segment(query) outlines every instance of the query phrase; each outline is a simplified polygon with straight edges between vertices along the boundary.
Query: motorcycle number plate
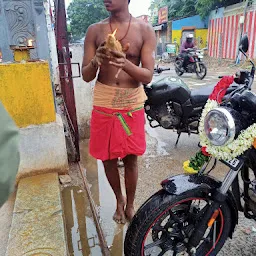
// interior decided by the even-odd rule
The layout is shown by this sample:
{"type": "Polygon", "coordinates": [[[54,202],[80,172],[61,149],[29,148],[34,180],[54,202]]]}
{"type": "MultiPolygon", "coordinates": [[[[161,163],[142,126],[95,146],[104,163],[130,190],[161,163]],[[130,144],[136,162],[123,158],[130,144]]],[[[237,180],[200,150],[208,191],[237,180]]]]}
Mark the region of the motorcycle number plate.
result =
{"type": "Polygon", "coordinates": [[[232,169],[235,170],[239,170],[243,164],[243,160],[242,160],[235,158],[234,159],[227,161],[221,161],[232,169]]]}

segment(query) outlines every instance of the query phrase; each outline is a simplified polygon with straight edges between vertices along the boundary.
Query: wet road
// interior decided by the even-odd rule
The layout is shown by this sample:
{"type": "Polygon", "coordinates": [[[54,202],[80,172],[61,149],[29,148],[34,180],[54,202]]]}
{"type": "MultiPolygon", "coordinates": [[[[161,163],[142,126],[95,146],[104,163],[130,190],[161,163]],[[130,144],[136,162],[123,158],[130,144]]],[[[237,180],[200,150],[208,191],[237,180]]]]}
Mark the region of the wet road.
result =
{"type": "MultiPolygon", "coordinates": [[[[209,85],[210,84],[214,84],[219,80],[218,77],[218,76],[225,75],[230,75],[230,71],[229,70],[220,72],[217,73],[213,71],[208,71],[207,76],[202,80],[198,79],[196,76],[196,74],[191,74],[187,73],[183,74],[180,78],[187,84],[188,84],[191,89],[196,88],[203,86],[209,85]]],[[[168,71],[164,71],[159,75],[154,75],[154,79],[160,79],[165,76],[172,76],[177,77],[177,76],[175,72],[173,64],[167,64],[169,65],[165,65],[165,67],[168,67],[172,70],[168,71]]]]}
{"type": "MultiPolygon", "coordinates": [[[[206,77],[202,80],[198,79],[196,75],[196,74],[185,73],[180,77],[191,89],[198,88],[204,86],[215,84],[219,81],[219,76],[232,75],[239,71],[245,69],[238,66],[236,67],[226,67],[220,68],[222,67],[214,68],[210,68],[208,69],[206,77]]],[[[155,74],[154,79],[156,79],[161,78],[161,77],[170,75],[176,77],[178,77],[177,76],[174,69],[174,65],[171,63],[169,64],[159,64],[159,67],[166,67],[170,68],[170,71],[165,71],[160,74],[160,76],[156,75],[155,74]]],[[[256,81],[254,81],[254,84],[253,88],[256,89],[256,81]]]]}

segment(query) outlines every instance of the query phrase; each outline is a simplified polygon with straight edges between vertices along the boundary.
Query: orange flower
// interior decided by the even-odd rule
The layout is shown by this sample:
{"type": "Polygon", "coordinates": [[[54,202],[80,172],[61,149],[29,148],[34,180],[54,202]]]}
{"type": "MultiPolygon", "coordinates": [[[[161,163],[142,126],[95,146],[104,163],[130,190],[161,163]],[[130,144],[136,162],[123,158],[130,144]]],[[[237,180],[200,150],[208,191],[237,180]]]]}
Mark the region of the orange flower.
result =
{"type": "Polygon", "coordinates": [[[253,144],[253,146],[256,150],[256,138],[255,137],[253,144]]]}

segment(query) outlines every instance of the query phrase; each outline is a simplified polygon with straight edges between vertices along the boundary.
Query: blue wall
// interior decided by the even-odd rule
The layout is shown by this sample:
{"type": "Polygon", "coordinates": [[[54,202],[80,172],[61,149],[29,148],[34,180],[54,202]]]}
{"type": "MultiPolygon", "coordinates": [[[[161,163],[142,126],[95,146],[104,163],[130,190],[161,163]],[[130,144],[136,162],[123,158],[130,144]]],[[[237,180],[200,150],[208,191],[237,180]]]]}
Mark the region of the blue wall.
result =
{"type": "Polygon", "coordinates": [[[189,17],[178,20],[176,20],[172,21],[172,30],[182,30],[182,27],[194,26],[195,27],[198,29],[201,29],[208,28],[208,18],[204,21],[201,19],[199,15],[197,15],[195,16],[189,17]]]}

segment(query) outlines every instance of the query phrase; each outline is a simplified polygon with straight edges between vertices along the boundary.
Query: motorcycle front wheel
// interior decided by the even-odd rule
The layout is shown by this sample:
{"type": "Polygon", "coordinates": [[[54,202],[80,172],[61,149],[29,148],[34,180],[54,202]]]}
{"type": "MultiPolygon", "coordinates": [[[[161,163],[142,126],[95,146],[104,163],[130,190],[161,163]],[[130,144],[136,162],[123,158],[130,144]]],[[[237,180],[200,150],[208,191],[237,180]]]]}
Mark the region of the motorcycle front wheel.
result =
{"type": "Polygon", "coordinates": [[[197,77],[202,80],[206,76],[207,72],[207,68],[204,63],[200,62],[197,62],[195,68],[197,77]]]}
{"type": "Polygon", "coordinates": [[[222,205],[219,209],[219,214],[211,228],[208,228],[203,238],[193,253],[189,252],[187,246],[188,241],[196,226],[199,222],[211,201],[208,197],[208,195],[203,193],[200,189],[195,189],[187,192],[179,196],[170,195],[166,191],[162,190],[151,197],[139,210],[136,214],[129,227],[126,235],[124,247],[124,252],[126,256],[169,256],[184,255],[207,256],[214,256],[219,252],[229,235],[231,230],[231,211],[227,204],[222,205]]]}

